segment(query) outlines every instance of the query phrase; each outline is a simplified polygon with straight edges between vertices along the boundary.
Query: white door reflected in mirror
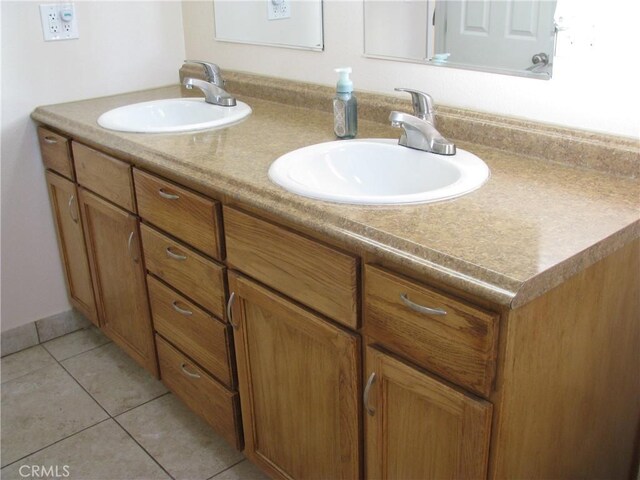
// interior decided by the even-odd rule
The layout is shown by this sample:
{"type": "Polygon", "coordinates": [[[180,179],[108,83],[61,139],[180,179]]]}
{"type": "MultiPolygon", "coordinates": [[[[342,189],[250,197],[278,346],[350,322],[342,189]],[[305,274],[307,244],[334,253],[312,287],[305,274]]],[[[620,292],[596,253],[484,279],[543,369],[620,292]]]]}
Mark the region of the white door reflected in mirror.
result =
{"type": "Polygon", "coordinates": [[[364,0],[365,56],[392,59],[531,77],[545,79],[551,78],[556,29],[554,19],[556,0],[414,0],[409,2],[390,0],[364,0]]]}

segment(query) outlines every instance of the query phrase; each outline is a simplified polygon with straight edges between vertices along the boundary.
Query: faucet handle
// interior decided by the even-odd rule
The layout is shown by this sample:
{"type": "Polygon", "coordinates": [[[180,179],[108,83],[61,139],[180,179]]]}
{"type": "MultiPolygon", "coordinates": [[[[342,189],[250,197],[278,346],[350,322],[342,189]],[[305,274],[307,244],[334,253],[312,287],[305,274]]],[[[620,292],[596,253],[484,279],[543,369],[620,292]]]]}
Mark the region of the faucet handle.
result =
{"type": "Polygon", "coordinates": [[[434,123],[433,110],[433,100],[430,95],[424,92],[407,88],[395,88],[395,91],[410,93],[412,98],[413,114],[419,118],[434,123]]]}
{"type": "Polygon", "coordinates": [[[203,61],[195,60],[186,60],[183,62],[202,65],[205,71],[207,81],[211,82],[221,87],[225,84],[224,83],[221,77],[221,74],[219,66],[213,63],[203,61]]]}

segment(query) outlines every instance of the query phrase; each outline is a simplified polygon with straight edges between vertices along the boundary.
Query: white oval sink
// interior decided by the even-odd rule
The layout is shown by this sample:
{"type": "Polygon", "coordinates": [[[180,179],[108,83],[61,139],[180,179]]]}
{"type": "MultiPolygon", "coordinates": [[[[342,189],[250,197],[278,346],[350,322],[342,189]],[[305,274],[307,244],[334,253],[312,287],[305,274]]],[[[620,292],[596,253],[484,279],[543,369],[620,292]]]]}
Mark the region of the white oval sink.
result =
{"type": "Polygon", "coordinates": [[[230,107],[224,107],[206,103],[203,98],[176,98],[138,103],[117,108],[106,112],[98,118],[98,124],[105,128],[118,131],[144,133],[166,133],[192,131],[232,125],[247,117],[251,112],[251,108],[245,103],[238,101],[236,106],[230,107]]]}
{"type": "Polygon", "coordinates": [[[294,193],[312,198],[334,202],[356,204],[402,204],[435,202],[464,195],[482,186],[489,176],[489,168],[480,158],[459,148],[454,156],[439,155],[399,146],[397,140],[387,139],[366,139],[328,142],[306,147],[287,153],[276,160],[269,169],[269,177],[273,182],[294,193]]]}

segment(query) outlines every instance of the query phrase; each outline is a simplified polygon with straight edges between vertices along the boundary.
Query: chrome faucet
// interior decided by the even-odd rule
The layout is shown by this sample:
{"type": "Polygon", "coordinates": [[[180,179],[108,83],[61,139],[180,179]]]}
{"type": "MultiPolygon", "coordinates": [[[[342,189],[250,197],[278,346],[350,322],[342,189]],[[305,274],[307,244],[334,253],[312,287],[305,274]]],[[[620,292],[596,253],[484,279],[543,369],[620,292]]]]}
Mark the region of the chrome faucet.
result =
{"type": "Polygon", "coordinates": [[[202,65],[204,69],[206,81],[186,76],[183,80],[183,84],[187,89],[198,88],[204,93],[206,102],[212,104],[222,106],[236,106],[236,99],[223,89],[225,83],[222,78],[219,67],[215,64],[201,61],[185,60],[185,63],[190,63],[202,65]]]}
{"type": "Polygon", "coordinates": [[[396,88],[395,91],[401,91],[410,93],[412,97],[413,115],[396,111],[392,111],[389,117],[392,126],[405,130],[399,140],[399,144],[406,147],[444,155],[454,155],[456,152],[456,145],[442,136],[435,127],[435,118],[433,108],[433,101],[430,95],[416,90],[401,88],[396,88]]]}

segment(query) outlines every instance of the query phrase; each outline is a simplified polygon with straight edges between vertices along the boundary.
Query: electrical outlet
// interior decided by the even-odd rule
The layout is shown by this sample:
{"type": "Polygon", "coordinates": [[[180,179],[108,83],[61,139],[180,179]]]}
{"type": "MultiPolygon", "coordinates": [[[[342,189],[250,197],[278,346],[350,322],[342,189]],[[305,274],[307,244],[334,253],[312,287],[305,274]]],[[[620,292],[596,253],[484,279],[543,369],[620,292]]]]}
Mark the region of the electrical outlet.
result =
{"type": "Polygon", "coordinates": [[[273,20],[289,18],[291,17],[291,0],[267,0],[268,10],[268,19],[273,20]]]}
{"type": "Polygon", "coordinates": [[[52,41],[74,39],[79,37],[77,22],[74,5],[71,3],[58,3],[56,4],[40,4],[40,10],[43,33],[45,41],[52,41]]]}

